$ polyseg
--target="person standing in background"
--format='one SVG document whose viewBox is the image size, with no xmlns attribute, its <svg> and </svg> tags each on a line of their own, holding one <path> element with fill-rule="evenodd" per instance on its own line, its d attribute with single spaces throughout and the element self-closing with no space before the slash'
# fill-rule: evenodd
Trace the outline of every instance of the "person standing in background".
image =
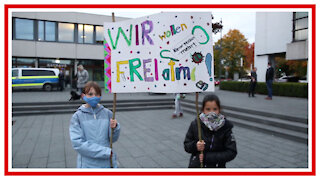
<svg viewBox="0 0 320 180">
<path fill-rule="evenodd" d="M 85 69 L 83 69 L 85 68 L 81 65 L 78 66 L 77 79 L 77 86 L 79 94 L 82 94 L 82 91 L 85 85 L 88 81 L 89 79 L 89 75 L 87 70 Z"/>
<path fill-rule="evenodd" d="M 62 91 L 64 90 L 64 82 L 65 78 L 64 73 L 62 69 L 60 69 L 58 77 L 59 79 L 59 90 Z"/>
<path fill-rule="evenodd" d="M 268 93 L 268 97 L 264 98 L 267 100 L 272 100 L 272 86 L 274 75 L 274 71 L 273 67 L 272 67 L 270 62 L 268 62 L 268 67 L 266 73 L 266 82 Z"/>
<path fill-rule="evenodd" d="M 256 74 L 257 69 L 255 66 L 251 72 L 251 78 L 249 90 L 249 95 L 247 96 L 251 97 L 249 96 L 256 97 L 254 96 L 255 90 L 255 89 L 257 82 L 257 72 Z"/>
<path fill-rule="evenodd" d="M 183 116 L 183 112 L 181 106 L 181 99 L 184 99 L 185 98 L 185 94 L 179 93 L 178 92 L 175 96 L 175 110 L 172 116 L 172 118 L 177 118 L 178 116 L 181 117 Z"/>
</svg>

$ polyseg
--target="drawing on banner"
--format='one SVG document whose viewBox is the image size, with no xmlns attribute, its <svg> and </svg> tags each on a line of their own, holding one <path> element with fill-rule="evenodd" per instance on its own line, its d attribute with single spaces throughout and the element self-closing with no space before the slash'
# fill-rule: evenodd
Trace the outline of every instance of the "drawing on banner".
<svg viewBox="0 0 320 180">
<path fill-rule="evenodd" d="M 214 74 L 213 51 L 211 21 L 211 12 L 169 12 L 167 13 L 161 13 L 135 19 L 112 23 L 104 23 L 104 31 L 105 79 L 105 88 L 107 92 L 119 93 L 136 92 L 160 92 L 173 93 L 214 91 L 214 83 L 212 83 Z"/>
</svg>

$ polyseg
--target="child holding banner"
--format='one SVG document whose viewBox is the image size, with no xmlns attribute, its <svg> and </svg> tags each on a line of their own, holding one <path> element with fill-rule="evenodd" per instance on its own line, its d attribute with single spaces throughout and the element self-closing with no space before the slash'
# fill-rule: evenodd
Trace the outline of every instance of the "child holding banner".
<svg viewBox="0 0 320 180">
<path fill-rule="evenodd" d="M 208 168 L 226 168 L 226 162 L 233 160 L 237 154 L 236 144 L 234 136 L 232 132 L 233 124 L 224 117 L 220 112 L 220 100 L 215 94 L 209 94 L 204 97 L 202 107 L 202 113 L 199 115 L 201 127 L 203 141 L 199 141 L 198 135 L 197 120 L 193 121 L 190 126 L 185 138 L 184 145 L 185 151 L 192 154 L 190 158 L 189 168 L 195 168 L 200 167 L 200 162 L 203 162 L 203 167 Z M 199 153 L 203 150 L 203 154 Z"/>
<path fill-rule="evenodd" d="M 85 84 L 84 90 L 82 95 L 83 99 L 86 103 L 78 108 L 77 112 L 75 112 L 71 119 L 69 130 L 71 142 L 74 149 L 78 152 L 77 165 L 78 168 L 110 168 L 110 157 L 112 157 L 113 167 L 117 167 L 116 160 L 116 155 L 110 147 L 109 138 L 111 134 L 111 128 L 114 128 L 113 141 L 114 143 L 119 138 L 120 130 L 120 124 L 114 119 L 112 119 L 112 112 L 100 104 L 98 104 L 101 99 L 101 90 L 99 86 L 96 82 L 91 81 Z"/>
</svg>

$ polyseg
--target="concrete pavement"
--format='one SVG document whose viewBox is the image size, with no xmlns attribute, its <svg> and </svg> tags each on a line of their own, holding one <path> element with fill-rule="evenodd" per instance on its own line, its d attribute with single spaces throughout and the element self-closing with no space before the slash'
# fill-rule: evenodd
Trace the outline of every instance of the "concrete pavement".
<svg viewBox="0 0 320 180">
<path fill-rule="evenodd" d="M 219 96 L 222 105 L 245 108 L 254 110 L 263 111 L 269 112 L 277 114 L 282 114 L 292 116 L 296 116 L 302 118 L 308 118 L 308 99 L 304 98 L 285 97 L 279 96 L 274 96 L 272 101 L 263 99 L 267 96 L 263 95 L 257 94 L 255 98 L 249 98 L 247 93 L 234 92 L 230 91 L 221 90 L 217 87 L 214 93 Z M 70 97 L 70 90 L 45 92 L 41 91 L 14 91 L 12 97 L 12 103 L 25 102 L 45 102 L 68 101 Z M 145 93 L 117 93 L 117 100 L 142 99 L 155 99 L 170 98 L 175 99 L 173 94 L 158 95 Z M 113 94 L 105 93 L 103 90 L 102 95 L 102 100 L 113 100 Z M 195 93 L 187 94 L 186 98 L 191 100 L 195 100 Z M 199 101 L 201 102 L 204 95 L 208 93 L 206 92 L 199 94 Z"/>
<path fill-rule="evenodd" d="M 155 111 L 141 111 L 121 112 L 117 113 L 117 118 L 121 125 L 121 134 L 119 140 L 114 145 L 114 149 L 117 153 L 119 158 L 118 160 L 120 168 L 187 168 L 190 155 L 184 151 L 183 144 L 184 138 L 191 121 L 194 119 L 194 115 L 185 114 L 183 118 L 171 119 L 172 110 L 157 110 Z M 43 115 L 35 116 L 17 117 L 12 130 L 12 146 L 13 168 L 72 168 L 76 167 L 76 153 L 72 148 L 69 137 L 68 127 L 72 114 L 65 114 L 61 115 Z M 304 168 L 308 167 L 308 147 L 307 145 L 239 127 L 235 127 L 234 132 L 237 142 L 238 153 L 237 158 L 226 165 L 230 168 Z"/>
<path fill-rule="evenodd" d="M 183 118 L 171 119 L 172 110 L 152 110 L 144 111 L 117 112 L 117 118 L 121 125 L 121 134 L 118 142 L 114 144 L 115 151 L 118 153 L 119 168 L 187 168 L 190 155 L 185 152 L 183 148 L 183 141 L 188 128 L 195 115 L 189 114 L 185 114 Z M 12 161 L 13 168 L 72 168 L 76 167 L 76 152 L 72 149 L 68 132 L 69 122 L 72 114 L 59 114 L 49 115 L 25 116 L 14 117 L 15 123 L 12 128 Z M 236 159 L 227 164 L 227 167 L 234 168 L 304 168 L 308 167 L 308 145 L 240 127 L 235 126 L 234 131 L 237 142 L 238 152 Z M 272 101 L 264 100 L 265 95 L 259 95 L 255 98 L 248 98 L 247 93 L 238 93 L 234 92 L 217 90 L 215 93 L 220 97 L 222 105 L 246 108 L 250 108 L 254 110 L 264 111 L 293 116 L 308 118 L 308 99 L 275 96 Z M 69 91 L 58 92 L 58 91 L 49 92 L 35 91 L 20 91 L 12 93 L 12 103 L 21 102 L 47 102 L 66 101 L 70 98 Z M 135 94 L 118 94 L 117 99 L 151 99 L 174 98 L 173 94 L 159 95 L 150 95 L 147 93 L 137 93 Z M 113 95 L 103 93 L 102 100 L 112 100 Z M 186 99 L 195 100 L 195 94 L 188 94 Z M 206 93 L 200 93 L 200 102 Z"/>
</svg>

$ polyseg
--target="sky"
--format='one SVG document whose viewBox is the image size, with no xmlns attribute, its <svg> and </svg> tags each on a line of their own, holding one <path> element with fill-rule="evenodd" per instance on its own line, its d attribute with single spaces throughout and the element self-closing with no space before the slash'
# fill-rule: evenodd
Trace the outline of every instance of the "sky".
<svg viewBox="0 0 320 180">
<path fill-rule="evenodd" d="M 214 16 L 213 23 L 218 22 L 222 19 L 223 28 L 222 33 L 224 35 L 231 29 L 236 29 L 240 30 L 240 32 L 244 34 L 245 38 L 247 39 L 249 43 L 253 43 L 255 39 L 255 12 L 212 12 L 213 16 Z M 153 14 L 160 13 L 160 11 L 153 11 L 155 10 L 149 11 L 151 10 L 147 11 L 145 9 L 142 11 L 138 9 L 137 11 L 133 11 L 127 12 L 123 11 L 115 12 L 115 16 L 123 17 L 136 18 L 147 16 Z M 111 11 L 107 12 L 102 10 L 86 10 L 81 12 L 106 15 L 111 15 Z M 213 35 L 213 39 L 215 43 L 219 38 L 220 40 L 220 35 L 222 34 L 218 33 L 215 35 Z"/>
<path fill-rule="evenodd" d="M 240 30 L 240 32 L 244 34 L 244 35 L 247 39 L 249 43 L 253 43 L 255 40 L 255 12 L 214 12 L 212 13 L 214 17 L 213 22 L 218 22 L 222 19 L 223 28 L 222 33 L 223 35 L 227 33 L 230 29 L 236 29 Z M 216 41 L 221 38 L 219 32 L 218 34 L 213 36 L 214 41 Z"/>
</svg>

